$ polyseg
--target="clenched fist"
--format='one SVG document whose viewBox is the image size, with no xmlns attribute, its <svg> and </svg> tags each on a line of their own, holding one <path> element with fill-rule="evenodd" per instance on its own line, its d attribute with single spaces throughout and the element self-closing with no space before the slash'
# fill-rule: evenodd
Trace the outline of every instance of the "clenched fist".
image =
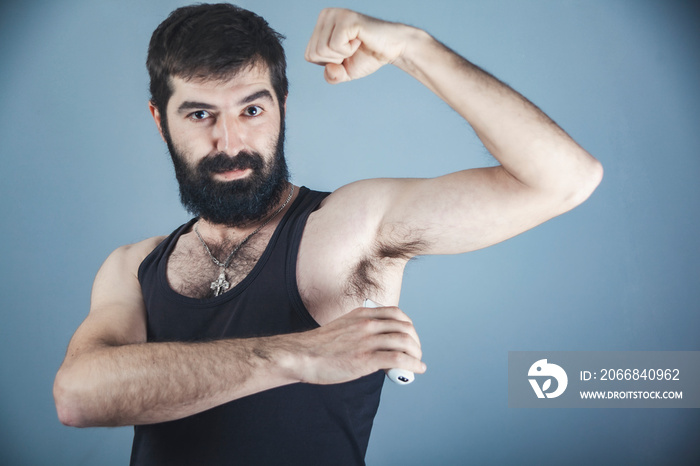
<svg viewBox="0 0 700 466">
<path fill-rule="evenodd" d="M 401 57 L 404 51 L 406 40 L 412 28 L 402 24 L 382 21 L 350 10 L 330 8 L 321 12 L 305 53 L 306 60 L 325 67 L 325 79 L 332 84 L 360 78 L 369 75 L 385 64 L 392 63 Z"/>
</svg>

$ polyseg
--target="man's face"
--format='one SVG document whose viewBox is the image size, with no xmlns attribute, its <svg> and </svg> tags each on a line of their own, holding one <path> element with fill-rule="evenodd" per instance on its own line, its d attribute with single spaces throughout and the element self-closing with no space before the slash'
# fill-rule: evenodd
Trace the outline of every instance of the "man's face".
<svg viewBox="0 0 700 466">
<path fill-rule="evenodd" d="M 167 107 L 167 121 L 162 122 L 162 133 L 172 156 L 180 189 L 181 202 L 190 212 L 214 223 L 236 226 L 263 218 L 278 202 L 287 184 L 288 174 L 283 152 L 284 121 L 266 66 L 255 66 L 244 69 L 229 81 L 186 81 L 176 77 L 172 79 L 173 93 Z M 160 122 L 155 110 L 154 117 Z"/>
</svg>

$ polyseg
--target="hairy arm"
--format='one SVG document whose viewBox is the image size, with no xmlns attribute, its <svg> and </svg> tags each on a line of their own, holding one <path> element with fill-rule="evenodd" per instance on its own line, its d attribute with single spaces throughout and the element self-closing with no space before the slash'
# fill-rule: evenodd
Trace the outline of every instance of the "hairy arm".
<svg viewBox="0 0 700 466">
<path fill-rule="evenodd" d="M 466 170 L 432 179 L 388 179 L 363 181 L 338 192 L 361 199 L 360 205 L 370 202 L 381 214 L 377 219 L 377 232 L 379 241 L 390 241 L 395 231 L 414 232 L 412 240 L 420 240 L 424 246 L 415 253 L 424 254 L 459 253 L 485 247 L 516 235 L 572 208 L 584 201 L 601 181 L 602 166 L 540 110 L 517 92 L 444 46 L 424 31 L 401 24 L 385 22 L 347 10 L 329 9 L 322 12 L 306 53 L 307 60 L 324 66 L 326 80 L 335 83 L 361 78 L 390 63 L 402 69 L 425 85 L 454 109 L 469 123 L 485 146 L 499 162 L 499 166 Z"/>
<path fill-rule="evenodd" d="M 117 249 L 105 262 L 98 273 L 93 288 L 90 313 L 71 340 L 65 359 L 55 378 L 54 395 L 59 418 L 64 424 L 75 426 L 114 426 L 161 422 L 186 417 L 232 400 L 275 387 L 297 382 L 326 384 L 348 381 L 389 367 L 401 367 L 418 372 L 424 371 L 418 338 L 409 319 L 398 308 L 366 309 L 360 308 L 320 328 L 307 332 L 269 337 L 188 343 L 150 343 L 146 341 L 145 310 L 136 272 L 141 260 L 158 243 L 150 241 Z"/>
</svg>

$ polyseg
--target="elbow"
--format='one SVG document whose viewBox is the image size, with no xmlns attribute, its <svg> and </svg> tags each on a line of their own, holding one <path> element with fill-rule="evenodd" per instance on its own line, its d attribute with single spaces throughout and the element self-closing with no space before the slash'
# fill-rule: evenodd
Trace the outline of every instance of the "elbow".
<svg viewBox="0 0 700 466">
<path fill-rule="evenodd" d="M 82 401 L 85 398 L 80 394 L 79 383 L 73 380 L 61 369 L 55 378 L 53 389 L 53 394 L 58 417 L 59 421 L 64 425 L 72 427 L 89 427 L 91 425 L 85 413 Z"/>
<path fill-rule="evenodd" d="M 86 423 L 81 422 L 81 421 L 74 411 L 71 410 L 67 405 L 61 404 L 57 400 L 56 407 L 59 421 L 64 425 L 68 427 L 89 427 Z"/>
<path fill-rule="evenodd" d="M 596 159 L 591 159 L 588 169 L 585 172 L 580 190 L 580 195 L 581 199 L 579 203 L 584 202 L 595 191 L 602 181 L 604 173 L 602 164 Z"/>
<path fill-rule="evenodd" d="M 589 155 L 590 159 L 586 162 L 585 166 L 581 166 L 573 176 L 566 190 L 565 203 L 567 210 L 570 210 L 586 201 L 601 183 L 603 176 L 603 168 L 601 163 Z"/>
</svg>

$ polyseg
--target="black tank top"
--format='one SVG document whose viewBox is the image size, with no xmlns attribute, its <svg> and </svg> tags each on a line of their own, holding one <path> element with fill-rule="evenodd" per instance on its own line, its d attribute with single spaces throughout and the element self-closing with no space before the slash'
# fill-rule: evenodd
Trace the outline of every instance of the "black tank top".
<svg viewBox="0 0 700 466">
<path fill-rule="evenodd" d="M 180 420 L 148 425 L 136 426 L 131 459 L 131 465 L 354 465 L 363 464 L 373 420 L 378 407 L 384 375 L 380 372 L 351 382 L 333 385 L 292 384 L 251 395 Z M 308 330 L 319 327 L 303 304 L 297 287 L 296 264 L 300 241 L 308 217 L 328 194 L 302 187 L 297 198 L 278 225 L 261 257 L 248 276 L 232 289 L 218 297 L 202 300 L 186 297 L 175 292 L 167 283 L 166 272 L 167 260 L 181 234 L 189 229 L 196 219 L 180 227 L 158 246 L 141 264 L 138 274 L 147 310 L 148 342 L 177 341 L 195 341 L 275 335 Z"/>
</svg>

